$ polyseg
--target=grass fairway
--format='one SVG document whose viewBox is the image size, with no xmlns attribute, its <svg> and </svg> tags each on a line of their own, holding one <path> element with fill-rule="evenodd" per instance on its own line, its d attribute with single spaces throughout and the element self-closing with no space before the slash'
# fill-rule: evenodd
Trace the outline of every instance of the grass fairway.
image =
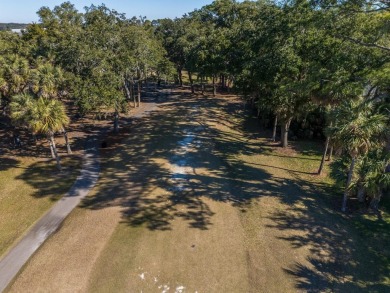
<svg viewBox="0 0 390 293">
<path fill-rule="evenodd" d="M 31 158 L 1 158 L 0 181 L 1 190 L 0 195 L 0 256 L 6 252 L 18 238 L 22 236 L 30 226 L 42 216 L 53 204 L 57 200 L 70 188 L 79 173 L 80 161 L 79 157 L 64 157 L 62 161 L 64 169 L 63 174 L 58 174 L 54 162 L 38 161 Z"/>
<path fill-rule="evenodd" d="M 89 197 L 65 222 L 61 230 L 48 241 L 29 262 L 19 277 L 10 288 L 11 292 L 35 291 L 64 292 L 305 292 L 387 292 L 389 288 L 389 253 L 374 241 L 383 243 L 382 232 L 388 231 L 387 213 L 378 234 L 370 234 L 375 239 L 366 241 L 367 234 L 355 225 L 360 222 L 359 216 L 339 214 L 340 195 L 328 178 L 314 175 L 319 165 L 321 144 L 294 143 L 287 152 L 272 146 L 259 133 L 256 119 L 246 115 L 241 104 L 233 96 L 216 99 L 197 97 L 181 92 L 173 96 L 156 111 L 141 120 L 122 141 L 102 151 L 102 174 L 98 183 Z M 366 226 L 375 225 L 374 218 Z"/>
</svg>

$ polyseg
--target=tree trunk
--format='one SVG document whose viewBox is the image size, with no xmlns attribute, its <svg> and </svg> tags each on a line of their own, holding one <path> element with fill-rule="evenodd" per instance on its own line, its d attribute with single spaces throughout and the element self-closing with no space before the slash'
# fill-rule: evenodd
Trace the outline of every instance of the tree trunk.
<svg viewBox="0 0 390 293">
<path fill-rule="evenodd" d="M 321 175 L 324 167 L 327 154 L 329 146 L 330 139 L 329 135 L 326 139 L 325 148 L 322 158 L 320 166 L 318 171 L 318 175 Z"/>
<path fill-rule="evenodd" d="M 273 132 L 272 141 L 275 142 L 276 140 L 276 136 L 277 130 L 278 118 L 276 114 L 274 121 Z"/>
<path fill-rule="evenodd" d="M 372 198 L 370 202 L 370 208 L 375 211 L 378 211 L 379 207 L 379 203 L 381 199 L 382 193 L 381 195 L 381 191 L 379 191 L 379 194 Z"/>
<path fill-rule="evenodd" d="M 131 85 L 131 93 L 134 106 L 135 109 L 136 107 L 136 102 L 135 91 L 134 82 L 132 82 Z"/>
<path fill-rule="evenodd" d="M 328 161 L 330 161 L 331 162 L 333 158 L 334 147 L 335 146 L 331 145 L 328 156 Z"/>
<path fill-rule="evenodd" d="M 214 74 L 212 78 L 213 90 L 213 95 L 215 98 L 216 94 L 216 87 L 215 78 Z"/>
<path fill-rule="evenodd" d="M 193 81 L 192 76 L 192 74 L 189 70 L 188 73 L 191 89 L 191 93 L 194 94 L 195 92 Z"/>
<path fill-rule="evenodd" d="M 229 78 L 228 81 L 227 86 L 227 90 L 229 94 L 231 86 L 232 82 L 232 79 Z"/>
<path fill-rule="evenodd" d="M 359 202 L 363 203 L 365 199 L 365 190 L 363 186 L 359 183 L 357 193 L 357 197 Z"/>
<path fill-rule="evenodd" d="M 35 134 L 33 133 L 31 133 L 31 137 L 34 144 L 35 146 L 37 142 L 37 138 Z"/>
<path fill-rule="evenodd" d="M 184 86 L 183 85 L 182 74 L 182 70 L 181 69 L 177 69 L 177 71 L 179 82 L 180 87 Z"/>
<path fill-rule="evenodd" d="M 67 151 L 68 154 L 72 154 L 72 152 L 69 141 L 68 135 L 66 130 L 64 129 L 63 128 L 63 133 L 66 145 Z"/>
<path fill-rule="evenodd" d="M 139 79 L 138 84 L 137 99 L 137 107 L 140 107 L 141 99 L 141 82 Z"/>
<path fill-rule="evenodd" d="M 126 80 L 124 80 L 123 85 L 125 90 L 126 98 L 129 102 L 131 99 L 131 94 Z"/>
<path fill-rule="evenodd" d="M 116 108 L 114 115 L 114 133 L 118 133 L 119 131 L 119 113 L 117 109 Z"/>
<path fill-rule="evenodd" d="M 56 159 L 56 157 L 53 146 L 49 137 L 49 143 L 51 154 L 52 159 Z"/>
<path fill-rule="evenodd" d="M 283 148 L 287 148 L 288 146 L 288 134 L 290 125 L 292 118 L 288 118 L 281 126 L 281 145 Z"/>
<path fill-rule="evenodd" d="M 51 133 L 49 135 L 49 141 L 51 148 L 53 151 L 56 161 L 58 170 L 60 170 L 61 172 L 62 168 L 60 162 L 60 160 L 56 147 L 54 139 L 54 135 L 55 134 Z"/>
<path fill-rule="evenodd" d="M 349 192 L 349 188 L 352 180 L 354 169 L 356 160 L 357 159 L 353 158 L 352 159 L 349 171 L 348 176 L 346 187 L 344 193 L 342 205 L 342 212 L 345 212 L 347 207 L 347 201 Z"/>
</svg>

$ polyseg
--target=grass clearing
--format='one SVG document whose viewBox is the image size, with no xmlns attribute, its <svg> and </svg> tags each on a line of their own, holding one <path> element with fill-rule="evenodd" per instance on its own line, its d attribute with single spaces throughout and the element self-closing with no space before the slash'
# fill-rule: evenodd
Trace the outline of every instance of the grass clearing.
<svg viewBox="0 0 390 293">
<path fill-rule="evenodd" d="M 372 241 L 366 241 L 367 234 L 353 223 L 358 217 L 342 215 L 338 209 L 340 194 L 326 177 L 313 175 L 319 166 L 322 148 L 320 144 L 293 143 L 291 149 L 287 151 L 271 146 L 259 133 L 256 118 L 243 116 L 242 106 L 233 98 L 198 98 L 181 92 L 160 106 L 160 110 L 152 113 L 133 128 L 130 135 L 103 151 L 102 172 L 100 179 L 89 198 L 65 222 L 63 228 L 46 243 L 32 259 L 11 288 L 14 293 L 28 289 L 35 291 L 134 292 L 316 292 L 386 292 L 390 285 L 388 259 Z M 66 282 L 67 278 L 76 282 Z M 35 278 L 42 275 L 46 278 Z"/>
<path fill-rule="evenodd" d="M 63 173 L 59 175 L 54 162 L 43 161 L 25 157 L 21 158 L 14 157 L 12 158 L 5 157 L 1 158 L 0 183 L 1 188 L 0 199 L 0 256 L 6 252 L 27 230 L 36 221 L 70 188 L 79 173 L 81 163 L 81 159 L 76 156 L 68 156 L 62 158 L 62 162 L 64 169 Z"/>
</svg>

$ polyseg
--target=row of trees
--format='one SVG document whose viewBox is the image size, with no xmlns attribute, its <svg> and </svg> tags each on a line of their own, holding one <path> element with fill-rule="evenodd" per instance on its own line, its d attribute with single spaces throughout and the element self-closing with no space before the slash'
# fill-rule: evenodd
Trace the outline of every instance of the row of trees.
<svg viewBox="0 0 390 293">
<path fill-rule="evenodd" d="M 52 10 L 46 7 L 39 10 L 40 22 L 28 26 L 22 37 L 6 32 L 0 32 L 0 89 L 3 112 L 13 118 L 14 124 L 23 125 L 32 131 L 47 133 L 56 158 L 55 144 L 50 137 L 57 131 L 64 131 L 69 121 L 61 101 L 71 101 L 76 105 L 80 115 L 91 113 L 112 113 L 114 130 L 118 131 L 120 114 L 126 111 L 131 101 L 134 107 L 140 104 L 142 82 L 151 76 L 161 77 L 175 72 L 178 83 L 182 85 L 182 71 L 188 71 L 192 93 L 195 89 L 194 75 L 199 79 L 203 90 L 205 82 L 211 79 L 215 96 L 218 78 L 222 87 L 234 85 L 235 90 L 256 105 L 260 116 L 274 120 L 273 140 L 276 140 L 276 129 L 279 124 L 281 146 L 287 147 L 292 123 L 305 120 L 314 110 L 327 120 L 322 132 L 326 137 L 325 151 L 318 173 L 322 172 L 327 154 L 335 149 L 340 153 L 338 163 L 344 162 L 341 178 L 346 187 L 343 207 L 345 211 L 347 197 L 353 190 L 363 199 L 368 196 L 376 207 L 382 191 L 390 182 L 386 168 L 388 161 L 389 135 L 389 51 L 388 24 L 390 17 L 388 1 L 334 0 L 242 1 L 218 0 L 180 18 L 149 21 L 143 18 L 128 19 L 122 14 L 103 5 L 86 8 L 84 14 L 77 11 L 71 3 L 66 2 Z"/>
<path fill-rule="evenodd" d="M 65 2 L 52 10 L 46 7 L 41 8 L 38 12 L 40 19 L 39 23 L 29 25 L 21 37 L 8 32 L 0 32 L 0 89 L 3 114 L 11 117 L 14 125 L 28 128 L 33 133 L 45 133 L 48 137 L 53 157 L 57 159 L 58 167 L 61 168 L 54 140 L 54 133 L 60 131 L 66 133 L 66 127 L 70 121 L 63 103 L 67 101 L 77 106 L 79 116 L 94 113 L 102 113 L 113 117 L 115 133 L 119 128 L 119 120 L 120 114 L 127 111 L 131 103 L 135 107 L 139 107 L 141 100 L 142 83 L 149 75 L 160 76 L 169 74 L 172 67 L 160 42 L 155 36 L 151 22 L 136 18 L 128 19 L 123 15 L 102 5 L 86 8 L 84 13 L 78 12 L 71 3 Z"/>
<path fill-rule="evenodd" d="M 180 84 L 183 68 L 188 71 L 191 88 L 194 93 L 193 73 L 200 77 L 201 82 L 210 77 L 216 90 L 215 80 L 220 77 L 222 87 L 228 81 L 233 81 L 235 89 L 257 106 L 260 116 L 274 119 L 273 141 L 276 139 L 276 127 L 280 125 L 280 138 L 282 147 L 287 147 L 292 121 L 304 121 L 312 111 L 320 112 L 326 121 L 322 131 L 326 139 L 324 154 L 318 173 L 322 173 L 327 155 L 336 149 L 340 155 L 337 163 L 343 162 L 341 181 L 346 186 L 342 210 L 346 210 L 347 196 L 354 192 L 358 193 L 361 200 L 369 197 L 372 207 L 377 207 L 383 188 L 390 187 L 390 174 L 385 172 L 389 162 L 388 153 L 390 144 L 388 136 L 389 124 L 389 46 L 388 24 L 390 17 L 388 1 L 327 1 L 294 0 L 288 1 L 249 1 L 219 0 L 175 20 L 165 19 L 154 22 L 155 34 L 161 39 L 171 61 L 175 66 Z"/>
</svg>

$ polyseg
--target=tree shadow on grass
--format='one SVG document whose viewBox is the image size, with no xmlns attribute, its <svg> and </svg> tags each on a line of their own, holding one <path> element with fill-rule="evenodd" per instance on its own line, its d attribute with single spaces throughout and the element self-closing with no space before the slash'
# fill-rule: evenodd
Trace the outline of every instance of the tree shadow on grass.
<svg viewBox="0 0 390 293">
<path fill-rule="evenodd" d="M 123 221 L 132 226 L 146 225 L 150 230 L 169 230 L 175 218 L 185 219 L 191 228 L 206 229 L 212 225 L 213 212 L 204 198 L 227 203 L 240 208 L 244 212 L 251 202 L 265 196 L 274 196 L 283 197 L 285 202 L 292 203 L 287 191 L 297 183 L 283 178 L 276 178 L 264 170 L 255 166 L 246 165 L 236 158 L 239 154 L 252 155 L 262 152 L 262 144 L 250 142 L 246 136 L 220 129 L 210 127 L 204 120 L 211 122 L 216 121 L 217 110 L 225 101 L 212 100 L 183 93 L 169 99 L 169 103 L 161 104 L 160 109 L 140 119 L 133 119 L 133 126 L 116 146 L 102 151 L 102 168 L 105 178 L 100 180 L 96 189 L 98 193 L 82 202 L 85 208 L 98 209 L 110 206 L 124 206 Z M 238 123 L 232 124 L 228 117 L 240 119 L 242 105 L 235 103 L 228 104 L 230 113 L 225 118 L 226 124 L 239 130 L 244 126 Z M 177 173 L 171 168 L 188 169 L 183 174 Z M 182 144 L 189 140 L 184 152 L 181 153 Z"/>
<path fill-rule="evenodd" d="M 12 158 L 2 157 L 0 157 L 0 172 L 6 171 L 13 168 L 20 168 L 20 161 Z"/>
<path fill-rule="evenodd" d="M 83 207 L 97 209 L 113 205 L 125 207 L 123 221 L 132 226 L 146 225 L 150 230 L 170 230 L 173 219 L 178 218 L 184 219 L 191 228 L 206 229 L 212 224 L 213 212 L 204 198 L 227 203 L 244 208 L 246 204 L 264 194 L 277 193 L 280 182 L 271 183 L 271 174 L 249 166 L 245 166 L 228 158 L 227 154 L 252 154 L 259 150 L 259 145 L 252 145 L 244 138 L 212 129 L 205 124 L 202 111 L 206 110 L 211 120 L 215 115 L 212 103 L 205 103 L 205 99 L 184 94 L 170 99 L 169 103 L 160 105 L 160 109 L 134 123 L 138 127 L 133 127 L 125 141 L 118 145 L 120 150 L 114 157 L 109 150 L 104 150 L 102 166 L 106 178 L 98 183 L 96 195 L 85 200 Z M 181 175 L 181 172 L 175 173 L 175 168 L 189 169 Z M 185 150 L 181 153 L 183 146 Z"/>
<path fill-rule="evenodd" d="M 305 264 L 297 262 L 293 265 L 283 269 L 286 273 L 294 277 L 297 289 L 311 292 L 389 292 L 390 287 L 385 279 L 390 275 L 389 256 L 384 255 L 373 246 L 354 228 L 350 218 L 337 212 L 332 203 L 335 197 L 341 199 L 341 194 L 335 195 L 333 187 L 322 183 L 312 183 L 296 179 L 297 184 L 301 188 L 295 192 L 290 192 L 289 197 L 300 197 L 301 205 L 290 205 L 290 209 L 274 213 L 270 218 L 273 223 L 270 228 L 285 232 L 286 236 L 278 237 L 289 243 L 294 250 L 304 247 L 310 248 L 310 256 Z M 337 209 L 342 201 L 337 199 Z"/>
<path fill-rule="evenodd" d="M 263 145 L 247 140 L 257 134 L 256 128 L 248 128 L 248 121 L 242 124 L 231 121 L 228 117 L 239 119 L 242 114 L 232 106 L 233 111 L 223 118 L 225 127 L 235 128 L 243 132 L 242 136 L 216 128 L 212 128 L 203 120 L 214 121 L 218 120 L 216 108 L 225 106 L 226 101 L 212 100 L 182 93 L 169 99 L 169 103 L 161 103 L 160 109 L 141 119 L 135 119 L 130 131 L 110 149 L 102 150 L 102 168 L 104 176 L 98 183 L 92 196 L 84 200 L 83 208 L 98 209 L 111 206 L 118 206 L 122 208 L 122 221 L 132 227 L 144 226 L 151 230 L 171 230 L 174 220 L 182 219 L 188 223 L 189 228 L 207 230 L 213 225 L 214 210 L 208 205 L 209 200 L 222 202 L 236 207 L 245 213 L 251 204 L 264 196 L 274 197 L 291 208 L 276 212 L 269 217 L 272 223 L 268 228 L 287 232 L 278 239 L 288 242 L 293 250 L 305 247 L 310 250 L 310 255 L 304 263 L 296 263 L 289 267 L 284 267 L 284 272 L 295 279 L 297 290 L 312 292 L 357 292 L 361 291 L 388 292 L 384 279 L 389 276 L 388 258 L 378 254 L 350 224 L 347 218 L 339 213 L 333 206 L 334 189 L 325 183 L 311 182 L 294 177 L 296 173 L 305 171 L 284 169 L 293 175 L 291 179 L 276 177 L 260 166 L 245 164 L 237 158 L 240 154 L 251 155 L 257 154 L 263 150 Z"/>
<path fill-rule="evenodd" d="M 81 163 L 81 159 L 76 156 L 68 156 L 62 158 L 61 162 L 63 167 L 63 171 L 60 174 L 56 168 L 55 162 L 51 161 L 39 161 L 26 168 L 24 172 L 15 179 L 17 179 L 25 181 L 35 189 L 35 192 L 31 195 L 37 198 L 50 197 L 51 200 L 55 201 L 61 198 L 69 189 L 74 182 L 79 172 Z"/>
</svg>

